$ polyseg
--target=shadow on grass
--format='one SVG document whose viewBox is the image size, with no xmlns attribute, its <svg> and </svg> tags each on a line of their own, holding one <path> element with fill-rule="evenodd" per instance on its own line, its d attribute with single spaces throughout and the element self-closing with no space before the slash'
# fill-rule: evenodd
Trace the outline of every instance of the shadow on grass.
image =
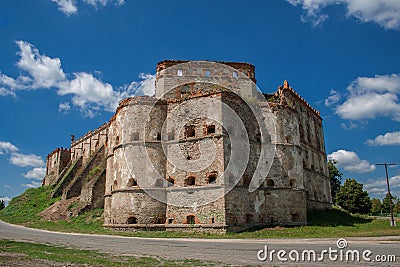
<svg viewBox="0 0 400 267">
<path fill-rule="evenodd" d="M 371 222 L 374 219 L 364 217 L 359 215 L 354 215 L 350 214 L 345 211 L 335 208 L 329 210 L 313 210 L 308 212 L 308 225 L 315 226 L 352 226 L 355 224 L 362 224 Z"/>
</svg>

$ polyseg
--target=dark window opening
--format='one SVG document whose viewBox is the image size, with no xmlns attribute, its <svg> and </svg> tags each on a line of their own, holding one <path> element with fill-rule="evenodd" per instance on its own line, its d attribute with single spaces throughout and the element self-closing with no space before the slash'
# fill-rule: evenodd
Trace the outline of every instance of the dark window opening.
<svg viewBox="0 0 400 267">
<path fill-rule="evenodd" d="M 186 219 L 187 224 L 195 224 L 195 216 L 193 215 L 188 215 Z"/>
<path fill-rule="evenodd" d="M 207 126 L 207 134 L 214 134 L 215 132 L 215 125 L 211 125 Z"/>
<path fill-rule="evenodd" d="M 191 156 L 187 156 L 186 158 L 187 160 L 191 160 L 193 158 Z"/>
<path fill-rule="evenodd" d="M 304 130 L 302 124 L 299 124 L 299 128 L 300 140 L 303 141 L 304 141 Z"/>
<path fill-rule="evenodd" d="M 169 218 L 168 220 L 168 224 L 172 224 L 174 221 L 174 219 L 173 218 Z"/>
<path fill-rule="evenodd" d="M 185 135 L 186 138 L 195 137 L 195 127 L 193 126 L 188 126 L 187 128 L 186 126 Z"/>
<path fill-rule="evenodd" d="M 210 184 L 215 183 L 217 178 L 217 177 L 216 173 L 211 173 L 213 174 L 209 174 L 207 178 L 207 182 Z"/>
<path fill-rule="evenodd" d="M 133 134 L 132 132 L 132 138 L 131 136 L 132 141 L 136 141 L 139 140 L 139 133 L 138 132 L 134 132 Z"/>
<path fill-rule="evenodd" d="M 156 140 L 161 141 L 161 133 L 157 133 L 157 135 Z"/>
<path fill-rule="evenodd" d="M 116 144 L 118 145 L 120 141 L 120 139 L 118 135 L 116 138 Z"/>
<path fill-rule="evenodd" d="M 163 219 L 161 218 L 157 218 L 156 223 L 157 224 L 163 224 Z"/>
<path fill-rule="evenodd" d="M 184 95 L 189 95 L 191 92 L 190 87 L 188 85 L 184 85 L 181 90 L 181 96 Z"/>
<path fill-rule="evenodd" d="M 191 176 L 187 177 L 184 181 L 184 186 L 194 186 L 195 184 L 195 177 Z"/>
<path fill-rule="evenodd" d="M 299 214 L 295 213 L 294 213 L 292 214 L 291 215 L 291 220 L 294 222 L 296 222 L 300 220 L 300 218 Z"/>
<path fill-rule="evenodd" d="M 290 183 L 290 187 L 295 187 L 296 185 L 296 180 L 295 179 L 291 179 L 289 183 Z"/>
<path fill-rule="evenodd" d="M 173 186 L 175 184 L 175 180 L 171 177 L 169 177 L 167 178 L 168 184 L 168 186 Z"/>
<path fill-rule="evenodd" d="M 137 218 L 133 216 L 129 217 L 127 220 L 127 224 L 137 224 Z"/>
<path fill-rule="evenodd" d="M 292 142 L 292 138 L 291 135 L 287 135 L 285 138 L 287 143 L 291 143 Z"/>
<path fill-rule="evenodd" d="M 261 142 L 261 135 L 258 131 L 258 133 L 256 133 L 255 138 L 256 142 Z"/>
<path fill-rule="evenodd" d="M 266 182 L 266 186 L 269 187 L 274 187 L 275 185 L 274 180 L 272 179 L 267 179 Z"/>
<path fill-rule="evenodd" d="M 250 186 L 251 181 L 251 177 L 250 179 L 249 175 L 245 174 L 243 177 L 243 185 L 246 187 Z"/>
<path fill-rule="evenodd" d="M 309 191 L 306 191 L 306 198 L 309 198 L 310 196 L 310 195 Z"/>
<path fill-rule="evenodd" d="M 246 214 L 246 223 L 253 223 L 253 215 L 251 214 Z"/>
<path fill-rule="evenodd" d="M 112 186 L 112 190 L 116 190 L 118 185 L 117 179 L 116 181 L 115 179 Z"/>
<path fill-rule="evenodd" d="M 215 219 L 213 218 L 211 218 L 211 223 L 214 224 L 215 223 Z"/>
<path fill-rule="evenodd" d="M 137 180 L 133 178 L 130 178 L 128 181 L 127 186 L 130 187 L 137 186 L 138 184 L 137 185 Z"/>
</svg>

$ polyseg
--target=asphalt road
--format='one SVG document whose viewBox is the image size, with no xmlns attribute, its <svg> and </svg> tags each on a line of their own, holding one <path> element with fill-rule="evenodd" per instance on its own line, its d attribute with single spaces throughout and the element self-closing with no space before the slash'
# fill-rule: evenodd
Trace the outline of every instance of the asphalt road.
<svg viewBox="0 0 400 267">
<path fill-rule="evenodd" d="M 400 266 L 400 236 L 394 237 L 366 238 L 347 238 L 347 247 L 338 249 L 337 239 L 205 239 L 196 239 L 182 238 L 176 239 L 154 238 L 122 237 L 118 236 L 60 233 L 17 226 L 0 221 L 0 238 L 9 240 L 51 244 L 82 249 L 87 249 L 114 254 L 138 256 L 150 256 L 168 259 L 195 259 L 235 265 L 280 266 L 340 266 L 344 265 L 351 266 Z M 272 263 L 269 257 L 264 261 L 260 261 L 256 255 L 262 250 L 267 246 L 269 255 L 274 250 Z M 316 254 L 316 259 L 320 258 L 322 250 L 326 250 L 323 261 L 308 261 L 308 253 L 303 250 L 314 250 Z M 388 255 L 395 255 L 396 262 L 378 262 L 374 259 L 378 255 L 384 255 L 381 259 Z M 346 253 L 350 250 L 359 250 L 360 261 L 352 261 L 352 257 L 349 252 L 350 261 L 346 261 Z M 286 254 L 280 251 L 281 260 L 277 259 L 279 250 L 285 250 Z M 329 260 L 329 249 L 338 251 L 332 251 L 331 258 L 336 260 Z M 296 258 L 296 252 L 299 252 L 299 261 L 290 260 Z M 371 259 L 366 262 L 361 255 L 365 252 L 365 259 Z M 264 253 L 260 252 L 259 257 L 264 257 Z M 301 261 L 303 253 L 306 260 Z M 371 250 L 371 255 L 364 251 Z M 341 252 L 343 256 L 342 261 L 340 257 Z M 290 253 L 291 249 L 296 251 Z"/>
</svg>

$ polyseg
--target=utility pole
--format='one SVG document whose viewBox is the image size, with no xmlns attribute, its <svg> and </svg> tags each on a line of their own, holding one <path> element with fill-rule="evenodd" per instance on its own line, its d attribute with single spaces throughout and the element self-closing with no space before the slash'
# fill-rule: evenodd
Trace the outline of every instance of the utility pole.
<svg viewBox="0 0 400 267">
<path fill-rule="evenodd" d="M 391 218 L 391 226 L 396 226 L 394 219 L 393 212 L 392 197 L 390 192 L 390 188 L 388 174 L 387 166 L 394 166 L 398 164 L 390 163 L 381 163 L 379 164 L 375 164 L 379 166 L 383 166 L 385 167 L 386 175 L 386 179 L 388 191 L 389 199 L 389 203 Z"/>
</svg>

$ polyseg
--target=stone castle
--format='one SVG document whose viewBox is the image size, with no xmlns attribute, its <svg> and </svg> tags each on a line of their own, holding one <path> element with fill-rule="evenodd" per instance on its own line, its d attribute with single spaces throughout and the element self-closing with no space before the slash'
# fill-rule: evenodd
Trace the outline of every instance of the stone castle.
<svg viewBox="0 0 400 267">
<path fill-rule="evenodd" d="M 155 96 L 137 96 L 122 100 L 110 121 L 78 139 L 71 135 L 71 148 L 58 148 L 47 156 L 46 175 L 41 184 L 54 186 L 53 197 L 61 196 L 61 202 L 74 200 L 77 209 L 68 215 L 96 208 L 104 208 L 104 226 L 119 230 L 133 230 L 214 231 L 218 232 L 238 231 L 257 226 L 278 225 L 302 225 L 307 223 L 307 211 L 311 209 L 327 209 L 332 205 L 322 123 L 319 112 L 313 108 L 289 86 L 287 81 L 273 94 L 263 94 L 264 102 L 255 101 L 255 68 L 252 64 L 235 62 L 179 61 L 165 60 L 157 64 Z M 274 129 L 262 135 L 254 114 L 245 99 L 251 99 L 268 120 L 274 121 Z M 248 140 L 244 147 L 248 148 L 248 163 L 240 170 L 241 158 L 229 166 L 229 160 L 238 155 L 232 150 L 238 141 L 242 145 L 244 139 Z M 232 123 L 227 118 L 231 109 L 242 122 L 246 135 L 239 133 L 235 144 L 230 133 L 237 132 L 238 123 Z M 257 163 L 261 157 L 263 142 L 270 143 L 271 158 L 263 163 L 269 167 L 259 169 Z"/>
</svg>

